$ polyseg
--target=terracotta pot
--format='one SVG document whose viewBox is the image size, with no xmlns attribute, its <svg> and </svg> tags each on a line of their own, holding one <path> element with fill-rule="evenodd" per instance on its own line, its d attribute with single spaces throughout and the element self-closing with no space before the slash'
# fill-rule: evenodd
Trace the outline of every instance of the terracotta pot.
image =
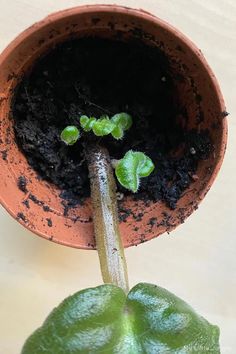
<svg viewBox="0 0 236 354">
<path fill-rule="evenodd" d="M 94 34 L 105 37 L 112 37 L 118 34 L 126 38 L 135 37 L 150 44 L 158 46 L 168 55 L 173 71 L 184 76 L 185 80 L 178 82 L 178 89 L 182 102 L 185 106 L 189 117 L 187 129 L 196 128 L 200 130 L 208 129 L 214 145 L 214 150 L 208 159 L 199 163 L 197 174 L 198 178 L 190 186 L 179 201 L 176 209 L 172 211 L 162 202 L 152 203 L 148 206 L 144 206 L 141 201 L 138 205 L 127 198 L 125 202 L 127 207 L 132 209 L 134 213 L 144 212 L 144 216 L 141 222 L 136 221 L 139 227 L 138 231 L 134 231 L 133 218 L 121 223 L 120 227 L 125 248 L 151 239 L 167 231 L 171 231 L 180 224 L 195 210 L 210 188 L 220 168 L 225 151 L 227 136 L 227 127 L 224 102 L 217 81 L 202 54 L 193 43 L 177 30 L 165 22 L 146 12 L 113 5 L 93 5 L 74 8 L 52 14 L 42 21 L 35 24 L 21 34 L 5 49 L 0 58 L 0 109 L 1 113 L 0 148 L 1 153 L 0 180 L 0 199 L 2 204 L 12 216 L 31 231 L 47 239 L 69 246 L 80 248 L 91 249 L 95 247 L 90 199 L 83 205 L 70 210 L 68 215 L 64 216 L 59 191 L 56 187 L 37 178 L 37 174 L 30 168 L 24 156 L 19 150 L 15 141 L 10 110 L 10 106 L 15 86 L 22 76 L 32 65 L 39 56 L 57 43 L 62 41 L 71 36 L 81 36 Z M 27 181 L 26 188 L 18 189 L 19 176 L 25 176 Z M 150 227 L 150 218 L 157 218 L 157 223 Z"/>
</svg>

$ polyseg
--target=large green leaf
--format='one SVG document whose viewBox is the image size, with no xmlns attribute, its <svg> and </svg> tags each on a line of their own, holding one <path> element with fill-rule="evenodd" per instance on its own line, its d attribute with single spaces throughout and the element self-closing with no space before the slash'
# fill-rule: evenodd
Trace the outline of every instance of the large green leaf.
<svg viewBox="0 0 236 354">
<path fill-rule="evenodd" d="M 32 334 L 26 342 L 22 350 L 22 354 L 91 354 L 95 353 L 128 354 L 155 354 L 159 353 L 168 354 L 204 354 L 208 353 L 215 354 L 220 353 L 219 346 L 219 329 L 208 322 L 183 301 L 163 288 L 141 282 L 133 288 L 126 297 L 122 289 L 110 284 L 84 290 L 77 293 L 63 301 L 49 316 L 41 327 Z"/>
</svg>

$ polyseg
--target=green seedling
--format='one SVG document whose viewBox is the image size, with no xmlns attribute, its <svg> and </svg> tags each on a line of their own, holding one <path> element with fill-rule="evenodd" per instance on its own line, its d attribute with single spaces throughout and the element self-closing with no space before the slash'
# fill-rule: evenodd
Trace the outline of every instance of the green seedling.
<svg viewBox="0 0 236 354">
<path fill-rule="evenodd" d="M 133 192 L 137 192 L 140 184 L 140 178 L 147 177 L 151 174 L 155 167 L 151 159 L 142 152 L 135 152 L 131 150 L 126 153 L 124 157 L 116 163 L 115 169 L 115 173 L 118 180 L 121 185 L 127 189 Z"/>
<path fill-rule="evenodd" d="M 116 161 L 115 170 L 116 177 L 121 185 L 134 193 L 137 192 L 140 184 L 140 178 L 148 177 L 155 167 L 151 159 L 142 152 L 136 152 L 129 150 L 122 159 Z M 104 115 L 98 119 L 84 115 L 80 116 L 80 124 L 85 133 L 92 131 L 95 136 L 102 137 L 111 134 L 115 139 L 119 140 L 124 137 L 124 132 L 131 128 L 132 124 L 132 117 L 126 113 L 118 113 L 111 117 Z M 76 143 L 80 136 L 80 132 L 76 126 L 68 126 L 61 132 L 61 140 L 68 145 L 72 145 Z"/>
<path fill-rule="evenodd" d="M 72 145 L 76 143 L 80 136 L 80 132 L 78 128 L 75 126 L 67 126 L 61 133 L 60 137 L 63 142 L 68 145 Z"/>
<path fill-rule="evenodd" d="M 40 328 L 33 333 L 26 342 L 20 354 L 80 354 L 91 353 L 98 354 L 102 353 L 113 354 L 146 354 L 163 353 L 204 354 L 210 352 L 216 354 L 220 354 L 219 343 L 219 329 L 208 322 L 183 301 L 163 288 L 151 284 L 143 283 L 137 284 L 133 289 L 129 290 L 127 269 L 123 245 L 120 233 L 116 192 L 116 185 L 112 165 L 115 170 L 115 174 L 120 184 L 133 192 L 137 192 L 140 184 L 140 179 L 149 176 L 154 169 L 154 165 L 151 159 L 142 152 L 128 151 L 121 160 L 111 161 L 107 150 L 102 146 L 99 138 L 99 144 L 88 145 L 85 152 L 88 165 L 93 209 L 93 220 L 96 243 L 104 285 L 80 291 L 64 300 L 49 316 Z M 80 125 L 84 132 L 93 132 L 96 136 L 101 137 L 110 134 L 116 139 L 122 139 L 126 130 L 130 129 L 132 122 L 131 116 L 125 113 L 115 114 L 111 119 L 107 116 L 103 116 L 98 119 L 93 117 L 81 116 Z M 72 145 L 77 142 L 80 136 L 79 128 L 70 125 L 61 132 L 61 140 L 67 144 Z"/>
<path fill-rule="evenodd" d="M 84 115 L 80 117 L 80 124 L 84 131 L 88 132 L 92 130 L 95 135 L 98 136 L 105 136 L 110 134 L 116 139 L 122 139 L 124 135 L 124 132 L 129 129 L 132 125 L 132 118 L 129 114 L 125 113 L 119 113 L 110 118 L 106 115 L 102 116 L 98 119 Z"/>
</svg>

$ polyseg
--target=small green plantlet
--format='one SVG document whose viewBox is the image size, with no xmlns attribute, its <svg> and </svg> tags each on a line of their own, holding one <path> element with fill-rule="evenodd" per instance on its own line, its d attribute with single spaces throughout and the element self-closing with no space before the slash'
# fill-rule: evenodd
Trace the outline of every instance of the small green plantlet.
<svg viewBox="0 0 236 354">
<path fill-rule="evenodd" d="M 83 114 L 80 118 L 80 124 L 84 131 L 87 132 L 91 131 L 93 127 L 93 126 L 97 119 L 95 117 L 91 117 L 89 118 L 88 116 L 84 115 Z"/>
<path fill-rule="evenodd" d="M 61 133 L 60 137 L 63 142 L 68 145 L 72 145 L 76 143 L 80 136 L 80 132 L 78 128 L 75 126 L 67 126 Z"/>
<path fill-rule="evenodd" d="M 132 125 L 132 118 L 129 114 L 125 113 L 118 113 L 111 118 L 111 121 L 114 122 L 116 127 L 115 127 L 111 133 L 114 138 L 117 139 L 122 139 L 124 135 L 124 131 L 125 131 L 129 130 Z"/>
<path fill-rule="evenodd" d="M 115 173 L 118 180 L 121 185 L 127 189 L 133 192 L 137 192 L 140 184 L 140 178 L 149 176 L 155 167 L 151 159 L 142 152 L 135 152 L 130 149 L 121 160 L 119 160 L 115 167 Z"/>
<path fill-rule="evenodd" d="M 143 153 L 129 150 L 121 160 L 117 161 L 115 168 L 115 174 L 120 184 L 127 189 L 133 192 L 137 192 L 140 184 L 140 178 L 149 176 L 155 167 L 151 159 Z M 99 137 L 105 136 L 111 134 L 114 138 L 118 140 L 123 138 L 124 134 L 132 125 L 132 117 L 126 113 L 117 113 L 110 119 L 108 115 L 103 115 L 98 119 L 84 115 L 80 116 L 80 125 L 85 132 L 93 131 L 94 134 Z M 61 132 L 61 138 L 67 145 L 73 145 L 78 139 L 80 135 L 79 130 L 74 126 L 68 126 Z"/>
<path fill-rule="evenodd" d="M 84 115 L 80 117 L 80 124 L 84 131 L 88 132 L 92 130 L 95 135 L 98 136 L 105 136 L 111 134 L 114 138 L 118 140 L 123 138 L 124 134 L 124 131 L 128 130 L 131 127 L 132 123 L 132 118 L 129 114 L 125 113 L 119 113 L 110 118 L 106 115 L 102 116 L 98 119 Z"/>
</svg>

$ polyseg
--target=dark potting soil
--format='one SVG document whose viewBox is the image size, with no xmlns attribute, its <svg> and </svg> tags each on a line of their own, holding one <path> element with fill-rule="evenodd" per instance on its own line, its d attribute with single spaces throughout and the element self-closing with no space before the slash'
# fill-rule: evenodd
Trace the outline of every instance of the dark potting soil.
<svg viewBox="0 0 236 354">
<path fill-rule="evenodd" d="M 133 116 L 133 125 L 121 142 L 108 137 L 100 138 L 100 143 L 108 147 L 111 157 L 119 159 L 130 149 L 145 152 L 155 163 L 155 171 L 147 178 L 143 179 L 138 193 L 132 197 L 145 200 L 163 200 L 173 209 L 183 192 L 188 187 L 195 173 L 199 159 L 207 158 L 211 146 L 208 133 L 186 132 L 177 122 L 177 118 L 186 119 L 185 110 L 179 105 L 167 58 L 159 49 L 132 42 L 127 43 L 95 38 L 87 38 L 68 41 L 59 45 L 38 61 L 31 73 L 24 77 L 18 87 L 12 107 L 15 126 L 15 132 L 18 144 L 25 154 L 30 165 L 38 172 L 41 177 L 62 188 L 61 196 L 71 201 L 72 205 L 90 195 L 88 171 L 84 155 L 84 143 L 93 138 L 91 134 L 83 135 L 75 146 L 66 146 L 60 139 L 60 132 L 66 125 L 79 125 L 79 117 L 83 114 L 99 117 L 103 114 L 112 115 L 119 112 L 127 112 Z M 131 194 L 119 185 L 117 190 L 126 194 Z M 27 188 L 21 179 L 18 186 L 22 189 Z M 181 150 L 179 156 L 173 153 Z"/>
</svg>

